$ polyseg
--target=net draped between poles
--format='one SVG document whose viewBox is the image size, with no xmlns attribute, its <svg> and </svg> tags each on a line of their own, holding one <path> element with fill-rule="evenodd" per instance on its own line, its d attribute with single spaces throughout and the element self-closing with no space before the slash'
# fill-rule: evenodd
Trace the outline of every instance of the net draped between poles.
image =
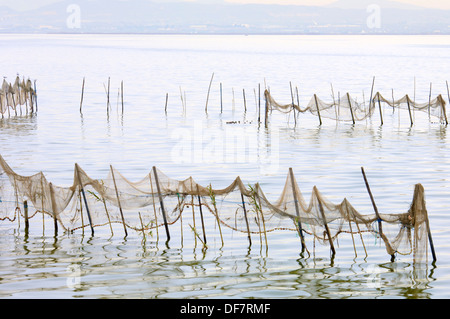
<svg viewBox="0 0 450 319">
<path fill-rule="evenodd" d="M 16 115 L 17 111 L 17 108 L 23 105 L 27 106 L 27 111 L 33 112 L 33 100 L 35 97 L 36 93 L 32 86 L 32 82 L 30 79 L 26 80 L 24 78 L 20 80 L 19 76 L 17 76 L 14 83 L 9 83 L 4 79 L 0 88 L 0 112 L 3 116 L 6 114 L 11 114 L 12 110 Z"/>
<path fill-rule="evenodd" d="M 394 110 L 399 109 L 407 110 L 411 112 L 418 111 L 427 113 L 434 118 L 439 120 L 442 123 L 448 124 L 446 109 L 446 103 L 441 94 L 426 102 L 419 103 L 413 100 L 407 95 L 399 99 L 384 98 L 379 91 L 373 96 L 369 102 L 358 102 L 348 93 L 341 95 L 337 98 L 334 97 L 332 102 L 325 102 L 315 94 L 304 108 L 294 103 L 285 104 L 281 104 L 277 102 L 268 90 L 264 93 L 268 112 L 275 110 L 284 113 L 288 113 L 295 111 L 302 113 L 309 113 L 322 118 L 332 119 L 338 121 L 362 121 L 372 117 L 381 106 L 381 102 Z"/>
<path fill-rule="evenodd" d="M 66 231 L 72 231 L 109 225 L 114 223 L 123 224 L 125 228 L 137 231 L 149 231 L 162 226 L 174 224 L 184 217 L 191 217 L 195 208 L 202 207 L 204 212 L 209 212 L 220 225 L 242 233 L 262 235 L 277 230 L 286 230 L 299 231 L 298 224 L 302 227 L 303 234 L 312 236 L 323 244 L 330 244 L 342 234 L 356 235 L 366 232 L 382 238 L 388 254 L 413 254 L 415 262 L 421 262 L 427 260 L 427 236 L 429 231 L 424 189 L 421 184 L 416 184 L 412 202 L 408 211 L 400 214 L 378 214 L 383 223 L 384 231 L 380 236 L 377 226 L 378 219 L 376 214 L 362 214 L 345 198 L 338 204 L 332 203 L 314 186 L 309 202 L 305 200 L 293 174 L 288 174 L 282 193 L 276 201 L 269 201 L 258 183 L 246 186 L 239 176 L 225 189 L 216 189 L 198 184 L 192 177 L 182 180 L 171 179 L 155 167 L 138 182 L 131 182 L 112 166 L 107 177 L 103 179 L 94 179 L 88 176 L 82 168 L 75 164 L 73 185 L 69 187 L 57 186 L 48 181 L 42 172 L 29 176 L 22 176 L 14 172 L 0 155 L 0 221 L 14 221 L 18 215 L 24 217 L 24 201 L 28 203 L 29 219 L 44 214 L 49 216 Z"/>
</svg>

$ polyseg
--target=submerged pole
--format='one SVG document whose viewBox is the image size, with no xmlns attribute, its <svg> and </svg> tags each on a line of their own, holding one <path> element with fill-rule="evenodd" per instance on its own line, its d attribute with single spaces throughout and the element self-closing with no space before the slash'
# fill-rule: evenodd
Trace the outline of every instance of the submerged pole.
<svg viewBox="0 0 450 319">
<path fill-rule="evenodd" d="M 196 185 L 198 198 L 199 206 L 200 215 L 202 224 L 202 228 L 204 240 L 204 244 L 205 246 L 207 242 L 206 238 L 206 235 L 204 221 L 203 215 L 202 206 L 201 198 L 199 189 L 198 184 Z"/>
<path fill-rule="evenodd" d="M 296 118 L 295 109 L 294 96 L 293 91 L 292 84 L 290 81 L 290 88 L 291 96 L 292 104 L 294 119 L 295 127 L 297 123 Z"/>
<path fill-rule="evenodd" d="M 314 185 L 314 190 L 316 194 L 319 206 L 319 209 L 323 220 L 324 226 L 325 229 L 330 243 L 330 248 L 332 252 L 333 257 L 336 253 L 329 228 L 327 223 L 326 218 L 324 211 L 323 206 L 320 200 L 318 190 Z"/>
<path fill-rule="evenodd" d="M 168 100 L 168 93 L 166 93 L 165 108 L 165 113 L 167 116 L 167 112 Z"/>
<path fill-rule="evenodd" d="M 348 91 L 347 93 L 347 97 L 348 101 L 351 114 L 353 124 L 355 124 L 355 121 L 352 107 L 351 102 L 351 101 Z"/>
<path fill-rule="evenodd" d="M 409 114 L 411 125 L 411 126 L 413 125 L 413 121 L 411 113 L 410 104 L 410 99 L 408 95 L 406 95 L 408 108 Z"/>
<path fill-rule="evenodd" d="M 82 90 L 81 94 L 80 107 L 80 113 L 82 113 L 82 106 L 84 95 L 85 79 L 85 77 L 83 77 Z"/>
<path fill-rule="evenodd" d="M 302 253 L 306 247 L 304 240 L 304 238 L 301 221 L 300 218 L 300 214 L 299 210 L 297 194 L 295 188 L 294 176 L 292 168 L 289 168 L 289 172 L 291 181 L 291 185 L 293 193 L 294 199 L 298 225 L 300 238 L 301 239 L 302 249 Z"/>
<path fill-rule="evenodd" d="M 24 210 L 25 226 L 25 231 L 27 234 L 29 229 L 29 225 L 28 208 L 28 202 L 26 201 L 25 200 L 23 204 L 24 206 Z"/>
<path fill-rule="evenodd" d="M 251 247 L 252 243 L 251 236 L 249 225 L 247 214 L 247 209 L 246 211 L 244 196 L 241 191 L 241 198 L 243 207 L 245 222 L 246 222 L 246 226 L 248 235 L 249 244 Z"/>
<path fill-rule="evenodd" d="M 55 236 L 56 236 L 58 232 L 58 228 L 56 212 L 56 204 L 54 196 L 54 192 L 53 185 L 50 181 L 49 185 L 51 201 L 52 211 L 54 222 L 54 226 Z"/>
<path fill-rule="evenodd" d="M 86 208 L 87 214 L 90 225 L 92 237 L 94 234 L 94 229 L 92 223 L 92 221 L 86 196 L 84 190 L 79 171 L 79 167 L 77 163 L 75 164 L 76 172 L 76 173 L 78 181 L 82 195 Z"/>
<path fill-rule="evenodd" d="M 387 245 L 389 245 L 389 244 L 384 238 L 384 236 L 382 228 L 382 220 L 379 214 L 378 210 L 368 183 L 366 175 L 363 167 L 361 167 L 361 171 L 365 182 L 366 187 L 370 197 L 375 214 L 376 215 L 379 229 L 380 236 L 381 236 Z M 395 256 L 393 253 L 391 256 L 391 261 L 393 261 L 395 260 Z"/>
<path fill-rule="evenodd" d="M 210 92 L 211 87 L 214 76 L 214 72 L 213 71 L 209 85 L 207 96 L 205 108 L 205 113 L 207 113 L 208 104 Z"/>
<path fill-rule="evenodd" d="M 117 200 L 120 213 L 124 229 L 125 235 L 125 237 L 128 236 L 126 225 L 124 217 L 120 200 L 118 190 L 116 183 L 115 176 L 114 174 L 112 165 L 110 165 L 110 169 L 113 180 Z"/>
<path fill-rule="evenodd" d="M 383 118 L 381 106 L 380 100 L 380 96 L 378 93 L 378 102 L 380 115 L 381 125 L 383 125 Z"/>
<path fill-rule="evenodd" d="M 322 126 L 322 122 L 320 112 L 318 103 L 317 96 L 318 95 L 314 94 L 315 102 L 318 115 L 319 119 L 320 126 L 321 124 Z"/>
<path fill-rule="evenodd" d="M 223 96 L 222 87 L 222 83 L 220 83 L 220 96 L 221 110 L 221 114 L 223 111 Z"/>
<path fill-rule="evenodd" d="M 429 241 L 430 245 L 431 253 L 432 251 L 433 262 L 437 262 L 435 261 L 437 260 L 435 250 L 431 233 L 429 222 L 428 213 L 426 219 L 426 224 L 428 236 Z"/>
<path fill-rule="evenodd" d="M 165 212 L 163 200 L 160 188 L 159 181 L 157 173 L 156 168 L 157 167 L 153 166 L 153 170 L 155 177 L 155 181 L 160 202 L 164 223 L 165 228 L 167 237 L 167 241 L 171 240 L 170 239 L 170 235 L 167 220 L 166 214 Z"/>
</svg>

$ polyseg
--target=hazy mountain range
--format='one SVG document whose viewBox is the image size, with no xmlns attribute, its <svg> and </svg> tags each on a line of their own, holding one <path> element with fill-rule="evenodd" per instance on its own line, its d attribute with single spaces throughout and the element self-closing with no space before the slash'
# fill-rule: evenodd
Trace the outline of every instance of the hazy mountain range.
<svg viewBox="0 0 450 319">
<path fill-rule="evenodd" d="M 276 5 L 260 4 L 232 4 L 220 0 L 188 2 L 173 1 L 169 2 L 142 0 L 68 0 L 26 11 L 16 11 L 7 7 L 0 7 L 0 33 L 232 33 L 249 34 L 260 33 L 285 34 L 450 34 L 450 10 L 428 9 L 386 0 L 341 0 L 327 6 Z"/>
</svg>

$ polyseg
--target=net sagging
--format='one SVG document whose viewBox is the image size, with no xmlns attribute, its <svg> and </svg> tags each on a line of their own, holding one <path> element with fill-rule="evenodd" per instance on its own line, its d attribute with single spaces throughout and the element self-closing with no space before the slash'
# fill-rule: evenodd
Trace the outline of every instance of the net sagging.
<svg viewBox="0 0 450 319">
<path fill-rule="evenodd" d="M 276 201 L 270 201 L 258 184 L 246 186 L 238 176 L 227 188 L 214 190 L 211 186 L 201 186 L 191 177 L 184 180 L 171 179 L 155 167 L 139 182 L 131 182 L 111 166 L 108 176 L 103 179 L 91 179 L 79 165 L 75 164 L 73 185 L 69 187 L 60 187 L 49 183 L 42 172 L 29 176 L 23 176 L 16 174 L 0 155 L 0 219 L 14 221 L 18 213 L 24 217 L 23 203 L 27 200 L 30 220 L 39 213 L 51 216 L 66 232 L 109 225 L 122 224 L 125 230 L 147 231 L 170 226 L 183 218 L 186 214 L 190 216 L 200 209 L 203 214 L 212 214 L 216 226 L 228 228 L 241 233 L 265 235 L 276 230 L 292 230 L 313 236 L 321 243 L 331 245 L 342 234 L 360 235 L 366 232 L 382 238 L 388 254 L 413 254 L 416 263 L 427 259 L 427 237 L 429 230 L 424 191 L 421 184 L 416 184 L 413 200 L 410 208 L 406 213 L 392 214 L 362 214 L 346 199 L 337 204 L 331 202 L 314 187 L 309 202 L 306 202 L 290 168 L 282 193 Z M 377 224 L 383 221 L 384 233 L 379 230 Z"/>
<path fill-rule="evenodd" d="M 337 100 L 333 98 L 333 101 L 328 103 L 323 101 L 315 94 L 310 100 L 306 107 L 302 108 L 298 105 L 293 103 L 287 104 L 278 104 L 267 89 L 265 95 L 266 103 L 268 111 L 276 110 L 283 113 L 288 113 L 295 110 L 301 113 L 308 112 L 316 116 L 331 119 L 338 121 L 361 121 L 372 117 L 377 108 L 377 103 L 379 108 L 381 103 L 385 103 L 393 108 L 408 110 L 412 112 L 417 111 L 425 112 L 434 117 L 439 119 L 441 123 L 448 123 L 446 112 L 446 103 L 441 94 L 435 98 L 423 103 L 416 102 L 410 99 L 408 95 L 396 100 L 392 99 L 386 99 L 378 91 L 367 103 L 363 101 L 359 103 L 347 93 L 343 96 L 338 96 Z"/>
<path fill-rule="evenodd" d="M 20 80 L 19 76 L 17 76 L 15 81 L 13 84 L 9 83 L 4 79 L 2 85 L 0 89 L 0 113 L 4 116 L 7 112 L 9 116 L 12 110 L 17 116 L 17 108 L 22 105 L 26 105 L 26 110 L 30 109 L 30 112 L 33 112 L 33 98 L 35 95 L 35 90 L 33 89 L 31 80 L 29 79 L 25 81 L 25 79 Z"/>
</svg>

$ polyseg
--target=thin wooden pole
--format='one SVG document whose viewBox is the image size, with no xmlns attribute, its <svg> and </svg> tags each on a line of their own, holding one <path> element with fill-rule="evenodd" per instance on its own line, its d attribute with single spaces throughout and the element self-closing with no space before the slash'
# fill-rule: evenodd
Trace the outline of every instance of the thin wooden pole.
<svg viewBox="0 0 450 319">
<path fill-rule="evenodd" d="M 320 126 L 321 124 L 322 126 L 322 122 L 319 108 L 317 96 L 318 95 L 314 94 L 315 102 L 318 115 L 319 119 Z"/>
<path fill-rule="evenodd" d="M 168 100 L 168 93 L 166 93 L 165 108 L 165 113 L 167 116 L 167 112 Z"/>
<path fill-rule="evenodd" d="M 126 223 L 124 217 L 122 208 L 120 200 L 117 186 L 113 169 L 112 165 L 110 165 L 110 169 L 113 180 L 117 200 L 119 209 L 120 212 L 123 225 L 125 234 L 125 237 L 128 236 L 127 230 L 126 227 Z"/>
<path fill-rule="evenodd" d="M 208 104 L 210 92 L 211 87 L 214 76 L 214 73 L 212 73 L 211 79 L 209 85 L 207 96 L 205 108 L 205 113 L 207 113 Z"/>
<path fill-rule="evenodd" d="M 375 214 L 376 215 L 379 229 L 380 236 L 383 238 L 384 241 L 384 236 L 382 228 L 382 220 L 380 216 L 370 188 L 365 172 L 363 167 L 361 167 L 361 171 L 365 182 L 366 187 L 370 197 Z M 391 256 L 391 261 L 393 261 L 395 260 L 395 256 L 393 253 Z M 385 241 L 386 245 L 390 245 L 389 243 Z"/>
<path fill-rule="evenodd" d="M 268 123 L 268 118 L 269 104 L 269 100 L 268 102 L 269 94 L 270 94 L 266 89 L 265 94 L 265 126 L 267 129 Z"/>
<path fill-rule="evenodd" d="M 411 126 L 413 125 L 413 121 L 411 113 L 410 104 L 410 99 L 408 95 L 406 95 L 408 108 L 409 114 L 411 125 Z"/>
<path fill-rule="evenodd" d="M 432 84 L 430 81 L 430 88 L 429 97 L 428 112 L 429 119 L 430 121 L 430 117 L 431 101 L 432 88 Z"/>
<path fill-rule="evenodd" d="M 159 195 L 160 204 L 162 212 L 165 228 L 167 237 L 167 241 L 171 240 L 170 239 L 170 235 L 168 226 L 167 219 L 164 206 L 163 200 L 160 188 L 159 181 L 157 173 L 156 168 L 157 167 L 153 166 L 153 170 L 155 177 L 155 182 L 157 187 L 158 197 Z"/>
<path fill-rule="evenodd" d="M 290 88 L 291 96 L 292 104 L 294 119 L 295 127 L 297 123 L 296 118 L 295 109 L 294 96 L 293 91 L 292 84 L 290 81 Z"/>
<path fill-rule="evenodd" d="M 76 173 L 81 192 L 85 203 L 87 214 L 90 225 L 92 237 L 94 234 L 94 229 L 92 223 L 92 221 L 88 205 L 86 196 L 84 190 L 79 171 L 79 167 L 78 164 L 75 164 L 76 169 Z"/>
<path fill-rule="evenodd" d="M 260 123 L 261 107 L 261 96 L 260 87 L 260 83 L 258 83 L 258 126 Z"/>
<path fill-rule="evenodd" d="M 433 260 L 433 262 L 437 262 L 435 261 L 437 260 L 435 250 L 431 233 L 429 221 L 428 216 L 428 214 L 427 213 L 426 220 L 426 224 L 428 235 L 428 237 L 432 254 Z"/>
<path fill-rule="evenodd" d="M 299 211 L 298 200 L 295 185 L 293 170 L 292 168 L 289 168 L 289 172 L 291 181 L 291 185 L 294 198 L 295 208 L 296 210 L 297 220 L 299 232 L 300 237 L 302 246 L 302 252 L 305 250 L 306 246 L 304 241 L 304 237 L 303 233 L 302 226 L 300 218 L 300 213 Z"/>
<path fill-rule="evenodd" d="M 108 82 L 107 97 L 107 107 L 109 113 L 110 103 L 110 77 L 108 77 Z"/>
<path fill-rule="evenodd" d="M 23 204 L 24 206 L 24 210 L 25 226 L 25 231 L 27 234 L 29 229 L 29 225 L 28 208 L 28 202 L 26 201 L 25 200 Z"/>
<path fill-rule="evenodd" d="M 245 222 L 246 222 L 246 226 L 248 235 L 249 244 L 251 247 L 252 243 L 251 236 L 249 225 L 248 219 L 247 212 L 245 204 L 244 196 L 241 191 L 241 198 L 243 207 Z"/>
<path fill-rule="evenodd" d="M 247 110 L 246 101 L 245 89 L 243 89 L 243 95 L 244 107 L 244 111 L 246 114 Z"/>
<path fill-rule="evenodd" d="M 154 193 L 152 182 L 151 173 L 149 173 L 149 179 L 151 188 L 152 198 L 152 202 L 154 211 L 155 223 L 156 227 L 157 241 L 159 241 L 159 236 L 157 215 L 155 202 Z"/>
<path fill-rule="evenodd" d="M 34 97 L 36 109 L 36 112 L 38 112 L 38 109 L 37 96 L 36 84 L 36 80 L 34 80 Z"/>
<path fill-rule="evenodd" d="M 223 111 L 223 96 L 222 87 L 222 83 L 220 83 L 220 96 L 221 110 L 221 114 Z"/>
<path fill-rule="evenodd" d="M 347 93 L 347 97 L 348 101 L 351 114 L 353 124 L 355 124 L 355 121 L 352 107 L 351 102 L 350 96 L 348 92 Z"/>
<path fill-rule="evenodd" d="M 206 237 L 205 227 L 204 222 L 202 209 L 202 205 L 200 193 L 199 189 L 198 184 L 196 186 L 197 190 L 199 206 L 200 215 L 202 224 L 202 228 L 204 241 L 204 245 L 206 245 L 207 242 Z"/>
<path fill-rule="evenodd" d="M 267 233 L 265 225 L 265 221 L 262 209 L 261 200 L 259 194 L 258 195 L 259 189 L 259 183 L 257 183 L 256 186 L 256 192 L 255 194 L 258 200 L 258 204 L 260 209 L 261 218 L 263 223 L 263 227 L 265 239 L 266 249 L 268 249 Z"/>
<path fill-rule="evenodd" d="M 142 219 L 141 214 L 139 211 L 138 213 L 141 225 L 143 236 L 144 237 L 144 241 L 146 241 L 146 238 L 145 231 Z"/>
<path fill-rule="evenodd" d="M 53 185 L 52 183 L 49 183 L 50 194 L 52 207 L 52 211 L 54 222 L 54 226 L 55 236 L 56 236 L 58 232 L 58 228 L 56 212 L 56 204 L 54 196 L 54 192 Z"/>
<path fill-rule="evenodd" d="M 380 96 L 378 93 L 378 102 L 380 115 L 381 125 L 383 125 L 383 118 L 381 106 L 380 100 Z"/>
<path fill-rule="evenodd" d="M 123 79 L 121 82 L 121 98 L 122 112 L 122 116 L 124 112 L 124 94 Z"/>
<path fill-rule="evenodd" d="M 324 226 L 325 229 L 330 243 L 330 248 L 332 252 L 333 257 L 336 253 L 329 228 L 327 223 L 326 218 L 324 211 L 323 206 L 320 200 L 319 195 L 318 189 L 314 186 L 314 191 L 315 191 L 319 206 L 320 213 L 323 220 Z"/>
<path fill-rule="evenodd" d="M 82 107 L 84 95 L 85 79 L 85 77 L 83 77 L 82 90 L 81 94 L 80 107 L 80 113 L 82 113 Z"/>
</svg>

